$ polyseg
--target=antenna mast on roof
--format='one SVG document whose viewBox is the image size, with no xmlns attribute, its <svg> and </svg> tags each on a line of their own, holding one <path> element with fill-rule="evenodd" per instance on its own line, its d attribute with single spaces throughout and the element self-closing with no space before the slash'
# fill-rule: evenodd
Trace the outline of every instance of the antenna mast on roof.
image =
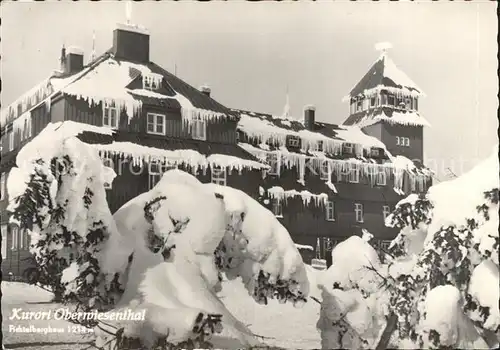
<svg viewBox="0 0 500 350">
<path fill-rule="evenodd" d="M 381 52 L 381 56 L 386 56 L 388 50 L 392 48 L 393 47 L 391 43 L 387 42 L 380 42 L 375 45 L 375 48 L 376 50 Z"/>
<path fill-rule="evenodd" d="M 95 30 L 93 30 L 92 43 L 91 61 L 91 62 L 94 61 L 96 54 L 95 45 L 95 41 L 96 37 L 95 34 Z"/>
<path fill-rule="evenodd" d="M 283 116 L 284 118 L 288 118 L 290 115 L 290 109 L 289 98 L 288 85 L 287 83 L 286 90 L 286 102 L 284 107 Z"/>
<path fill-rule="evenodd" d="M 132 10 L 132 2 L 131 0 L 127 0 L 126 2 L 125 0 L 126 9 L 125 7 L 126 13 L 126 23 L 129 24 L 130 24 L 131 20 Z"/>
</svg>

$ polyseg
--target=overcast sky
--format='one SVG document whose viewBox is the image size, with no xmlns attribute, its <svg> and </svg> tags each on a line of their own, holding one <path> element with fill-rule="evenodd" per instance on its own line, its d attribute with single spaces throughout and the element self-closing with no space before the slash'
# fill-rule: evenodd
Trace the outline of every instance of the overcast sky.
<svg viewBox="0 0 500 350">
<path fill-rule="evenodd" d="M 348 106 L 340 101 L 366 72 L 379 55 L 373 47 L 377 42 L 388 41 L 394 45 L 389 53 L 397 65 L 411 77 L 428 95 L 419 104 L 422 115 L 433 125 L 424 131 L 426 160 L 434 167 L 438 164 L 438 178 L 444 178 L 444 169 L 450 166 L 457 175 L 488 155 L 497 142 L 497 33 L 496 2 L 485 1 L 463 2 L 399 2 L 257 3 L 232 1 L 216 3 L 153 2 L 133 3 L 132 22 L 146 26 L 151 34 L 151 60 L 173 73 L 176 64 L 178 76 L 196 87 L 208 82 L 216 100 L 229 107 L 279 114 L 283 111 L 286 89 L 288 85 L 292 115 L 301 117 L 304 104 L 315 104 L 318 120 L 340 124 L 347 116 Z M 96 3 L 87 2 L 55 3 L 23 3 L 1 2 L 2 107 L 57 69 L 62 44 L 79 46 L 84 49 L 86 62 L 92 47 L 92 31 L 96 33 L 95 47 L 99 54 L 112 46 L 112 31 L 117 22 L 125 22 L 125 4 L 111 1 Z M 465 160 L 463 169 L 458 165 Z"/>
</svg>

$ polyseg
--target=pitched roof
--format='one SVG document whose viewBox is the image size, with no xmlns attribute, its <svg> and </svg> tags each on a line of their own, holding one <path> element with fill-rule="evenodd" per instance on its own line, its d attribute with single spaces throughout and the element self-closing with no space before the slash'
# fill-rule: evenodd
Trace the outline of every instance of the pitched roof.
<svg viewBox="0 0 500 350">
<path fill-rule="evenodd" d="M 332 124 L 321 122 L 315 122 L 313 126 L 313 131 L 308 130 L 302 121 L 288 117 L 281 117 L 268 114 L 234 109 L 233 111 L 239 113 L 240 117 L 238 124 L 238 130 L 246 135 L 247 140 L 259 147 L 266 147 L 275 148 L 284 147 L 289 148 L 287 142 L 287 137 L 294 136 L 300 138 L 303 146 L 309 144 L 309 146 L 320 141 L 324 144 L 329 144 L 333 147 L 324 147 L 332 150 L 337 148 L 341 150 L 343 144 L 348 143 L 358 145 L 363 149 L 380 148 L 385 150 L 385 146 L 382 142 L 375 138 L 365 134 L 357 127 Z M 325 152 L 327 157 L 338 159 L 340 155 L 332 154 Z M 307 151 L 301 150 L 301 154 L 312 155 Z M 290 152 L 297 152 L 297 149 L 289 149 Z M 304 148 L 315 148 L 313 147 L 301 147 Z"/>
<path fill-rule="evenodd" d="M 418 95 L 422 95 L 423 91 L 401 70 L 397 67 L 391 59 L 384 52 L 377 60 L 363 77 L 350 92 L 348 97 L 354 97 L 364 93 L 368 90 L 380 88 L 395 89 L 402 89 L 409 93 Z"/>
<path fill-rule="evenodd" d="M 352 114 L 343 122 L 343 125 L 355 125 L 361 128 L 383 121 L 393 124 L 398 124 L 416 126 L 430 126 L 429 122 L 416 111 L 398 110 L 394 110 L 394 108 L 388 107 L 379 107 L 367 110 Z"/>
<path fill-rule="evenodd" d="M 156 105 L 163 105 L 168 102 L 172 107 L 181 108 L 184 118 L 200 117 L 204 118 L 236 118 L 230 110 L 210 97 L 154 63 L 138 64 L 122 59 L 114 58 L 109 50 L 86 66 L 81 71 L 71 75 L 59 73 L 53 74 L 17 99 L 1 111 L 0 125 L 3 127 L 31 109 L 58 93 L 68 94 L 84 100 L 91 104 L 95 104 L 103 102 L 112 102 L 126 109 L 130 119 L 136 110 L 144 103 Z M 150 75 L 160 77 L 162 86 L 156 91 L 143 90 L 141 80 Z"/>
</svg>

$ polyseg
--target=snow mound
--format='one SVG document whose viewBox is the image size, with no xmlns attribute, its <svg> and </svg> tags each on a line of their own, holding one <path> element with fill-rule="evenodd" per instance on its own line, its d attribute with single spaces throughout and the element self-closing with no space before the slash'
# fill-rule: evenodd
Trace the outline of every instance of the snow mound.
<svg viewBox="0 0 500 350">
<path fill-rule="evenodd" d="M 384 277 L 387 273 L 380 263 L 377 253 L 362 237 L 353 236 L 334 247 L 332 254 L 332 264 L 329 269 L 322 274 L 319 285 L 323 299 L 320 317 L 317 326 L 321 333 L 323 348 L 374 348 L 380 331 L 384 324 L 383 320 L 388 313 L 388 298 L 381 287 Z"/>
<path fill-rule="evenodd" d="M 267 298 L 276 298 L 281 301 L 302 301 L 308 293 L 308 283 L 307 274 L 301 258 L 288 233 L 267 209 L 242 192 L 228 187 L 200 183 L 194 176 L 178 170 L 166 171 L 159 183 L 150 191 L 130 201 L 117 211 L 114 216 L 119 230 L 123 235 L 125 250 L 133 252 L 125 292 L 118 307 L 156 308 L 155 315 L 176 313 L 185 309 L 187 313 L 181 319 L 186 327 L 180 327 L 177 322 L 171 326 L 154 318 L 148 318 L 154 329 L 174 332 L 183 340 L 193 325 L 193 318 L 200 313 L 208 315 L 221 315 L 225 331 L 246 346 L 258 343 L 246 326 L 236 319 L 216 295 L 221 290 L 221 272 L 232 278 L 240 277 L 247 290 L 257 301 L 267 303 Z M 135 336 L 140 336 L 138 328 L 128 326 Z"/>
</svg>

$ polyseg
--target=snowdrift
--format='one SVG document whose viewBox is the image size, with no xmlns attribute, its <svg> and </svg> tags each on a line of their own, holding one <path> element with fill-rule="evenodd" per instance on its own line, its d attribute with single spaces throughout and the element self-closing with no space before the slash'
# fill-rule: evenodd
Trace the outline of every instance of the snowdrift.
<svg viewBox="0 0 500 350">
<path fill-rule="evenodd" d="M 244 193 L 231 188 L 202 184 L 192 175 L 176 170 L 166 172 L 156 187 L 125 204 L 113 217 L 109 211 L 104 186 L 115 174 L 106 169 L 96 149 L 74 137 L 85 130 L 107 133 L 107 129 L 69 122 L 50 125 L 20 151 L 8 185 L 12 200 L 9 205 L 11 220 L 30 230 L 33 246 L 32 251 L 40 266 L 62 266 L 62 278 L 53 277 L 53 286 L 62 287 L 64 300 L 78 306 L 81 311 L 96 309 L 109 313 L 128 309 L 134 312 L 145 310 L 145 320 L 95 322 L 98 345 L 111 344 L 118 346 L 154 346 L 167 343 L 182 346 L 207 347 L 212 334 L 224 331 L 245 346 L 260 344 L 254 334 L 228 311 L 217 295 L 224 274 L 229 278 L 241 277 L 247 291 L 257 302 L 267 304 L 269 298 L 298 305 L 305 302 L 309 289 L 306 270 L 298 251 L 286 230 L 270 212 Z"/>
</svg>

